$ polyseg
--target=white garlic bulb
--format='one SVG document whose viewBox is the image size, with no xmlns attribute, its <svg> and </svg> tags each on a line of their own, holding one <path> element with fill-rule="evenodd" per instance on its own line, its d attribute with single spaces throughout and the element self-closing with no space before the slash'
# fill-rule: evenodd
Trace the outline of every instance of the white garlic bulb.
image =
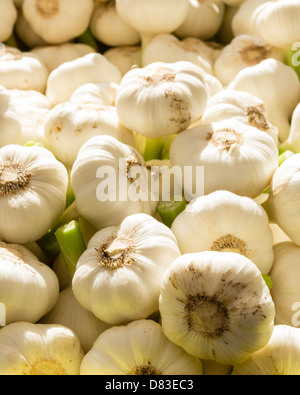
<svg viewBox="0 0 300 395">
<path fill-rule="evenodd" d="M 169 339 L 197 358 L 212 360 L 224 364 L 231 365 L 242 362 L 249 358 L 255 351 L 259 350 L 267 344 L 272 334 L 274 324 L 275 308 L 268 288 L 258 268 L 251 260 L 237 253 L 227 252 L 206 251 L 201 253 L 185 254 L 175 260 L 170 267 L 164 274 L 161 285 L 160 304 L 161 321 L 164 332 Z"/>
<path fill-rule="evenodd" d="M 268 344 L 260 350 L 256 351 L 248 360 L 243 363 L 235 365 L 232 374 L 235 376 L 240 375 L 244 376 L 249 375 L 287 376 L 300 375 L 300 328 L 295 328 L 285 325 L 275 325 L 272 336 Z"/>
<path fill-rule="evenodd" d="M 169 228 L 148 215 L 141 213 L 127 216 L 119 226 L 105 228 L 96 233 L 89 242 L 87 249 L 79 259 L 72 284 L 74 295 L 82 306 L 93 313 L 99 319 L 112 325 L 117 325 L 138 319 L 146 318 L 158 310 L 158 303 L 161 277 L 165 271 L 180 254 L 176 239 Z"/>
<path fill-rule="evenodd" d="M 99 336 L 90 352 L 85 355 L 81 365 L 80 374 L 84 376 L 93 375 L 202 375 L 203 371 L 202 362 L 190 355 L 167 339 L 162 330 L 159 324 L 151 320 L 137 320 L 125 326 L 114 327 L 109 329 Z"/>
<path fill-rule="evenodd" d="M 300 153 L 300 102 L 299 102 L 294 111 L 292 115 L 291 122 L 291 126 L 289 134 L 287 140 L 283 143 L 286 144 L 286 142 L 288 146 L 293 152 L 297 153 Z"/>
<path fill-rule="evenodd" d="M 22 126 L 14 105 L 13 104 L 9 94 L 9 90 L 1 86 L 0 87 L 0 148 L 8 144 L 12 144 L 16 143 L 21 134 Z"/>
<path fill-rule="evenodd" d="M 217 190 L 227 190 L 239 195 L 255 198 L 268 187 L 275 171 L 278 167 L 278 149 L 273 139 L 268 134 L 234 119 L 206 124 L 202 124 L 187 130 L 177 135 L 170 146 L 170 160 L 172 166 L 177 166 L 181 169 L 183 190 L 185 197 L 188 201 L 202 194 L 208 194 Z M 204 171 L 203 175 L 197 174 L 197 169 Z"/>
<path fill-rule="evenodd" d="M 232 30 L 235 37 L 242 34 L 246 34 L 257 37 L 261 37 L 260 36 L 257 31 L 255 24 L 255 14 L 257 9 L 269 0 L 245 0 L 239 5 L 238 5 L 237 9 L 232 19 Z"/>
<path fill-rule="evenodd" d="M 0 149 L 0 214 L 1 218 L 0 227 L 0 238 L 7 242 L 18 243 L 22 244 L 36 241 L 43 236 L 60 216 L 65 208 L 68 183 L 68 173 L 66 169 L 54 156 L 51 152 L 44 148 L 36 146 L 28 147 L 24 147 L 17 145 L 8 145 Z"/>
<path fill-rule="evenodd" d="M 3 42 L 7 40 L 11 35 L 13 31 L 14 25 L 17 19 L 17 10 L 14 4 L 13 0 L 2 0 L 0 6 L 0 42 Z"/>
<path fill-rule="evenodd" d="M 103 54 L 108 60 L 118 68 L 123 76 L 129 71 L 133 68 L 140 66 L 141 52 L 141 47 L 137 45 L 138 46 L 123 46 L 113 47 L 106 50 Z"/>
<path fill-rule="evenodd" d="M 114 106 L 116 97 L 120 85 L 110 82 L 103 82 L 101 83 L 90 83 L 84 84 L 77 88 L 71 96 L 70 98 L 70 102 L 79 104 L 82 103 L 86 104 L 87 103 L 93 103 L 104 106 Z"/>
<path fill-rule="evenodd" d="M 39 261 L 37 257 L 22 245 L 0 242 L 0 299 L 5 307 L 5 320 L 7 325 L 14 322 L 23 321 L 34 323 L 51 310 L 57 301 L 59 294 L 59 285 L 58 280 L 54 272 L 46 265 Z"/>
<path fill-rule="evenodd" d="M 227 191 L 217 191 L 205 196 L 199 196 L 189 203 L 184 211 L 177 216 L 173 223 L 171 228 L 178 242 L 179 247 L 182 253 L 192 253 L 210 250 L 211 251 L 235 252 L 243 255 L 250 259 L 259 269 L 264 274 L 268 274 L 272 266 L 274 257 L 272 232 L 269 226 L 269 220 L 267 215 L 260 205 L 250 198 L 239 196 Z"/>
<path fill-rule="evenodd" d="M 205 79 L 203 70 L 199 67 L 189 62 L 183 61 L 172 63 L 156 62 L 142 68 L 135 68 L 128 72 L 122 79 L 116 101 L 116 108 L 120 120 L 127 128 L 147 137 L 153 138 L 177 133 L 187 128 L 193 122 L 200 118 L 204 110 L 207 103 L 207 93 Z M 135 108 L 135 117 L 131 115 L 132 108 Z"/>
<path fill-rule="evenodd" d="M 33 376 L 37 375 L 46 376 L 56 376 L 60 375 L 65 376 L 79 375 L 80 371 L 80 366 L 84 355 L 77 337 L 70 329 L 60 325 L 50 325 L 34 324 L 26 322 L 18 322 L 1 329 L 0 334 L 0 369 L 1 375 L 18 376 Z"/>
</svg>

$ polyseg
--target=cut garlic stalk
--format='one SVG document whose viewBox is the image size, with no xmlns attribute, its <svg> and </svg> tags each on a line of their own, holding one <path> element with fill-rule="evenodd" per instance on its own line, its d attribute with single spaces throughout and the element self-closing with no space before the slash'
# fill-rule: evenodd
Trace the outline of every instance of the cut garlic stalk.
<svg viewBox="0 0 300 395">
<path fill-rule="evenodd" d="M 169 339 L 192 355 L 198 358 L 212 360 L 219 363 L 231 365 L 242 362 L 249 358 L 253 353 L 266 345 L 270 339 L 273 330 L 275 311 L 274 305 L 268 288 L 257 266 L 249 259 L 239 254 L 230 252 L 205 251 L 200 253 L 186 254 L 176 259 L 165 273 L 161 283 L 160 306 L 162 325 L 164 332 Z"/>
<path fill-rule="evenodd" d="M 199 67 L 189 62 L 181 61 L 174 63 L 155 62 L 143 68 L 135 68 L 128 72 L 122 79 L 116 101 L 116 109 L 121 122 L 129 129 L 148 137 L 154 138 L 177 133 L 187 128 L 192 122 L 197 120 L 202 114 L 207 103 L 207 95 L 204 71 Z M 132 108 L 135 108 L 135 117 L 131 115 Z"/>
<path fill-rule="evenodd" d="M 274 141 L 269 135 L 254 127 L 233 119 L 207 124 L 203 124 L 185 131 L 176 136 L 171 145 L 170 152 L 171 165 L 181 167 L 183 179 L 182 183 L 186 200 L 190 201 L 201 194 L 208 194 L 217 190 L 227 190 L 237 194 L 254 198 L 264 191 L 268 186 L 275 171 L 278 167 L 278 149 Z M 203 168 L 204 177 L 197 176 L 197 168 Z"/>
<path fill-rule="evenodd" d="M 20 245 L 0 242 L 0 301 L 5 305 L 5 320 L 7 324 L 19 321 L 24 321 L 34 323 L 51 310 L 57 301 L 59 294 L 59 285 L 58 280 L 54 272 L 46 265 L 39 261 L 37 257 L 26 248 Z"/>
<path fill-rule="evenodd" d="M 1 329 L 0 334 L 0 375 L 11 375 L 32 376 L 39 375 L 44 376 L 75 375 L 79 375 L 83 354 L 78 338 L 70 329 L 60 325 L 49 325 L 35 324 L 24 322 L 18 322 Z"/>
<path fill-rule="evenodd" d="M 235 365 L 232 374 L 233 376 L 242 375 L 242 376 L 249 375 L 260 375 L 279 376 L 300 375 L 300 328 L 295 328 L 285 325 L 275 325 L 272 336 L 268 344 L 263 348 L 254 353 L 248 360 L 241 364 Z"/>
<path fill-rule="evenodd" d="M 182 253 L 191 253 L 205 251 L 209 250 L 214 251 L 236 252 L 252 260 L 263 274 L 268 274 L 272 266 L 274 257 L 272 232 L 269 226 L 268 216 L 261 206 L 251 199 L 247 197 L 242 197 L 227 191 L 217 191 L 205 196 L 200 196 L 193 200 L 189 204 L 183 212 L 177 216 L 171 228 L 178 242 L 179 247 Z"/>
<path fill-rule="evenodd" d="M 87 249 L 79 259 L 73 281 L 73 291 L 80 304 L 101 320 L 112 325 L 116 325 L 139 319 L 146 318 L 158 310 L 158 304 L 161 276 L 170 265 L 180 254 L 176 239 L 169 228 L 146 214 L 128 215 L 119 226 L 105 228 L 95 234 L 90 241 Z"/>
<path fill-rule="evenodd" d="M 168 340 L 164 334 L 159 324 L 151 320 L 137 320 L 125 326 L 116 327 L 109 329 L 99 336 L 90 352 L 86 354 L 82 362 L 81 367 L 80 374 L 84 376 L 91 375 L 202 375 L 203 371 L 201 362 Z"/>
<path fill-rule="evenodd" d="M 36 146 L 30 147 L 24 147 L 17 145 L 8 145 L 0 149 L 0 214 L 1 218 L 0 227 L 0 238 L 4 241 L 23 244 L 35 241 L 42 237 L 60 216 L 65 208 L 68 183 L 68 174 L 66 168 L 56 159 L 52 153 L 44 148 Z"/>
</svg>

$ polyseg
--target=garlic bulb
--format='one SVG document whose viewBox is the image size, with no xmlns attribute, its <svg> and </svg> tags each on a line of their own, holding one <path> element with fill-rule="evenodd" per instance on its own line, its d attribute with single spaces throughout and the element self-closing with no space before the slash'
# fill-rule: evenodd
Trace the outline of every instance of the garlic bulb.
<svg viewBox="0 0 300 395">
<path fill-rule="evenodd" d="M 239 36 L 237 35 L 245 34 L 257 37 L 261 37 L 260 36 L 257 31 L 255 24 L 255 14 L 258 8 L 265 3 L 270 1 L 266 0 L 244 0 L 238 7 L 232 19 L 232 29 L 234 36 Z"/>
<path fill-rule="evenodd" d="M 117 47 L 113 47 L 106 50 L 103 54 L 108 60 L 118 68 L 123 76 L 129 71 L 133 68 L 138 66 L 140 64 L 141 52 L 141 46 L 119 46 Z"/>
<path fill-rule="evenodd" d="M 90 26 L 91 32 L 95 38 L 106 45 L 111 47 L 124 46 L 138 45 L 141 39 L 139 33 L 121 17 L 116 8 L 116 4 L 115 0 L 107 0 L 109 1 L 102 2 L 97 5 L 92 15 Z"/>
<path fill-rule="evenodd" d="M 82 307 L 78 302 L 73 293 L 71 285 L 67 288 L 60 292 L 58 300 L 52 310 L 39 321 L 39 323 L 46 324 L 58 324 L 69 328 L 77 335 L 84 353 L 87 353 L 92 347 L 99 335 L 111 327 L 111 326 L 99 320 L 91 313 Z"/>
<path fill-rule="evenodd" d="M 79 259 L 72 282 L 74 295 L 82 306 L 93 313 L 99 319 L 112 325 L 117 325 L 148 317 L 158 310 L 158 303 L 161 277 L 165 271 L 180 254 L 176 239 L 170 229 L 147 214 L 140 213 L 127 216 L 119 226 L 105 228 L 96 233 L 89 242 L 87 249 Z"/>
<path fill-rule="evenodd" d="M 286 325 L 275 325 L 271 339 L 267 345 L 253 354 L 248 360 L 243 363 L 234 366 L 232 374 L 233 376 L 241 375 L 251 375 L 288 376 L 299 375 L 300 373 L 300 329 L 291 327 Z"/>
<path fill-rule="evenodd" d="M 118 84 L 120 83 L 122 77 L 118 68 L 107 60 L 105 56 L 99 53 L 91 53 L 84 56 L 62 64 L 50 73 L 47 83 L 46 95 L 53 106 L 60 103 L 68 101 L 75 90 L 84 84 L 93 83 L 112 82 Z"/>
<path fill-rule="evenodd" d="M 153 138 L 177 133 L 187 128 L 191 123 L 201 117 L 207 103 L 207 93 L 203 69 L 189 62 L 180 61 L 175 63 L 156 62 L 142 68 L 135 68 L 128 72 L 122 79 L 116 101 L 116 107 L 120 122 L 124 124 L 127 128 L 136 132 L 144 136 Z M 135 108 L 135 117 L 132 116 L 132 108 Z"/>
<path fill-rule="evenodd" d="M 18 322 L 1 329 L 0 334 L 0 375 L 23 376 L 32 376 L 39 375 L 43 376 L 74 375 L 79 375 L 83 354 L 81 350 L 79 341 L 75 334 L 69 329 L 60 325 L 49 325 L 35 324 L 24 322 Z"/>
<path fill-rule="evenodd" d="M 22 12 L 19 11 L 17 20 L 15 24 L 15 30 L 18 36 L 22 38 L 22 40 L 26 45 L 29 49 L 36 47 L 48 45 L 46 41 L 37 33 L 33 30 L 31 26 L 25 18 Z"/>
<path fill-rule="evenodd" d="M 20 121 L 22 125 L 22 132 L 20 137 L 17 142 L 18 144 L 23 145 L 29 142 L 33 141 L 44 145 L 46 142 L 44 132 L 44 126 L 46 118 L 49 114 L 50 110 L 43 108 L 35 108 L 33 107 L 29 108 L 29 106 L 25 106 L 18 109 L 18 114 Z"/>
<path fill-rule="evenodd" d="M 225 9 L 224 3 L 220 0 L 189 0 L 189 8 L 188 13 L 181 25 L 174 31 L 175 35 L 181 38 L 190 37 L 194 37 L 199 38 L 203 40 L 207 40 L 212 38 L 218 31 L 220 27 L 223 20 Z"/>
<path fill-rule="evenodd" d="M 13 31 L 14 25 L 17 19 L 17 10 L 14 4 L 13 0 L 2 0 L 0 6 L 0 42 L 3 42 L 7 40 L 11 35 Z"/>
<path fill-rule="evenodd" d="M 90 83 L 84 84 L 77 88 L 71 96 L 70 101 L 71 103 L 80 104 L 84 104 L 93 103 L 97 104 L 101 106 L 114 106 L 116 97 L 120 85 L 110 82 L 103 82 L 98 84 L 96 83 Z"/>
<path fill-rule="evenodd" d="M 60 44 L 71 40 L 81 35 L 88 28 L 94 5 L 93 0 L 85 0 L 83 3 L 82 0 L 24 0 L 22 6 L 22 13 L 30 25 L 33 31 L 40 35 L 48 44 Z"/>
<path fill-rule="evenodd" d="M 68 174 L 66 169 L 54 156 L 51 152 L 43 148 L 37 146 L 29 147 L 24 147 L 17 145 L 8 145 L 0 149 L 0 214 L 1 218 L 0 227 L 0 239 L 8 242 L 24 244 L 35 241 L 42 237 L 59 217 L 62 213 L 65 207 L 68 182 Z"/>
<path fill-rule="evenodd" d="M 274 220 L 291 240 L 296 244 L 300 246 L 300 237 L 298 228 L 300 211 L 299 188 L 299 172 L 300 154 L 295 154 L 285 160 L 283 164 L 277 169 L 273 176 L 270 188 L 269 205 Z"/>
<path fill-rule="evenodd" d="M 76 200 L 77 209 L 79 213 L 98 229 L 110 226 L 117 226 L 129 215 L 137 213 L 143 213 L 151 215 L 155 214 L 158 201 L 158 196 L 152 196 L 148 181 L 148 175 L 144 160 L 137 150 L 132 147 L 121 142 L 112 136 L 104 135 L 100 135 L 90 139 L 82 146 L 74 163 L 71 174 L 71 181 Z"/>
<path fill-rule="evenodd" d="M 161 284 L 160 305 L 161 321 L 164 332 L 169 339 L 197 358 L 212 360 L 219 363 L 233 365 L 244 361 L 268 343 L 272 334 L 274 324 L 275 308 L 268 288 L 257 266 L 249 259 L 239 254 L 230 252 L 205 251 L 191 254 L 185 254 L 175 260 L 163 276 Z"/>
<path fill-rule="evenodd" d="M 290 120 L 294 110 L 300 100 L 300 82 L 296 72 L 290 67 L 275 59 L 270 58 L 263 61 L 256 65 L 245 68 L 238 73 L 234 79 L 228 86 L 231 89 L 240 90 L 245 91 L 258 97 L 264 101 L 270 122 L 279 129 L 279 141 L 284 142 L 288 136 L 290 129 Z"/>
<path fill-rule="evenodd" d="M 0 242 L 0 300 L 5 305 L 6 325 L 18 321 L 24 321 L 34 323 L 51 310 L 57 301 L 59 294 L 59 287 L 58 280 L 54 272 L 46 265 L 39 261 L 39 259 L 25 247 L 21 245 Z"/>
<path fill-rule="evenodd" d="M 0 148 L 8 144 L 15 144 L 21 134 L 22 126 L 11 100 L 8 90 L 0 86 Z"/>
<path fill-rule="evenodd" d="M 80 374 L 84 376 L 93 375 L 202 375 L 203 371 L 201 362 L 168 340 L 164 334 L 159 324 L 151 320 L 137 320 L 125 326 L 115 327 L 109 329 L 99 336 L 90 352 L 85 355 L 81 365 Z"/>
<path fill-rule="evenodd" d="M 274 246 L 274 263 L 270 275 L 272 282 L 271 294 L 276 308 L 275 324 L 280 325 L 299 326 L 299 323 L 296 318 L 295 311 L 296 304 L 300 299 L 299 280 L 300 282 L 300 267 L 299 263 L 300 259 L 300 247 L 289 241 L 279 243 Z"/>
<path fill-rule="evenodd" d="M 140 34 L 143 46 L 146 46 L 150 39 L 161 33 L 170 33 L 176 30 L 183 22 L 188 14 L 189 6 L 189 0 L 153 0 L 150 2 L 147 0 L 116 0 L 116 8 L 118 13 L 124 20 L 127 23 Z"/>
<path fill-rule="evenodd" d="M 45 120 L 44 129 L 45 144 L 47 148 L 55 154 L 56 158 L 64 164 L 68 168 L 72 167 L 77 157 L 79 150 L 86 141 L 95 136 L 103 135 L 103 134 L 112 136 L 125 144 L 132 145 L 134 140 L 133 133 L 127 129 L 120 123 L 114 106 L 103 106 L 96 103 L 76 103 L 66 102 L 57 105 L 51 110 Z"/>
<path fill-rule="evenodd" d="M 70 42 L 62 44 L 56 45 L 34 46 L 30 52 L 37 55 L 42 61 L 46 66 L 49 72 L 50 73 L 62 64 L 76 59 L 84 56 L 90 53 L 95 53 L 95 49 L 89 45 L 80 43 L 75 43 Z"/>
<path fill-rule="evenodd" d="M 178 242 L 179 248 L 183 254 L 207 251 L 235 252 L 245 256 L 253 262 L 263 274 L 268 274 L 272 266 L 274 257 L 272 232 L 269 226 L 269 220 L 267 215 L 260 205 L 253 200 L 247 197 L 242 197 L 227 191 L 217 191 L 205 196 L 199 196 L 189 203 L 184 211 L 177 216 L 172 225 L 172 230 Z"/>
<path fill-rule="evenodd" d="M 180 166 L 182 174 L 182 182 L 185 198 L 189 201 L 202 194 L 208 194 L 217 190 L 227 190 L 239 195 L 255 198 L 268 187 L 274 172 L 278 167 L 278 150 L 274 141 L 268 134 L 234 119 L 200 125 L 180 133 L 173 141 L 170 148 L 170 159 L 172 166 Z M 197 169 L 203 169 L 204 176 L 197 175 Z"/>
<path fill-rule="evenodd" d="M 282 242 L 291 241 L 291 240 L 282 230 L 276 223 L 272 223 L 270 222 L 269 226 L 270 226 L 273 236 L 273 245 L 275 245 Z M 268 199 L 268 194 L 267 197 Z"/>
<path fill-rule="evenodd" d="M 142 63 L 144 67 L 156 62 L 174 63 L 180 61 L 187 61 L 192 63 L 204 70 L 207 73 L 212 74 L 214 73 L 213 69 L 215 58 L 219 55 L 220 49 L 218 46 L 212 47 L 206 42 L 197 38 L 191 37 L 185 38 L 181 40 L 172 34 L 161 34 L 154 37 L 149 43 L 142 53 Z"/>
<path fill-rule="evenodd" d="M 298 153 L 300 153 L 300 102 L 299 102 L 294 111 L 292 115 L 291 122 L 291 126 L 289 134 L 285 144 L 287 143 L 289 147 L 290 148 L 291 148 L 293 152 Z"/>
<path fill-rule="evenodd" d="M 36 91 L 44 93 L 46 86 L 49 73 L 45 65 L 34 55 L 28 52 L 23 52 L 15 48 L 2 46 L 0 48 L 0 84 L 8 89 L 36 90 Z"/>
<path fill-rule="evenodd" d="M 255 65 L 268 58 L 273 58 L 283 62 L 285 61 L 285 56 L 283 51 L 275 47 L 273 47 L 262 39 L 257 37 L 244 34 L 236 37 L 227 45 L 222 50 L 214 65 L 215 76 L 221 81 L 224 86 L 229 85 L 236 76 L 238 72 L 247 67 Z"/>
<path fill-rule="evenodd" d="M 19 114 L 23 112 L 23 107 L 28 109 L 33 108 L 51 109 L 51 105 L 45 94 L 35 90 L 10 89 L 7 92 L 11 99 L 12 103 L 16 110 Z"/>
<path fill-rule="evenodd" d="M 274 142 L 278 145 L 278 128 L 273 125 L 269 122 L 269 117 L 264 102 L 259 98 L 245 91 L 241 91 L 230 89 L 222 89 L 210 98 L 208 102 L 205 110 L 201 118 L 201 123 L 219 122 L 228 119 L 235 119 L 246 124 L 254 127 L 265 132 L 273 138 Z"/>
</svg>

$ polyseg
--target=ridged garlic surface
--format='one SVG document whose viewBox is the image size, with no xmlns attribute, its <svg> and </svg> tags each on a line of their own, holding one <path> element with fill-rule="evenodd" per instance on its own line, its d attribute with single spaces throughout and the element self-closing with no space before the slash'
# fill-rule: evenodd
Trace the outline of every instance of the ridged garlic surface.
<svg viewBox="0 0 300 395">
<path fill-rule="evenodd" d="M 285 55 L 283 51 L 277 48 L 272 46 L 267 42 L 260 38 L 244 34 L 236 37 L 227 45 L 222 50 L 214 65 L 214 69 L 215 75 L 225 86 L 229 85 L 238 73 L 238 72 L 247 67 L 255 65 L 268 58 L 273 58 L 283 62 L 285 61 Z"/>
<path fill-rule="evenodd" d="M 125 326 L 114 327 L 109 329 L 99 336 L 90 352 L 85 355 L 81 365 L 80 374 L 84 376 L 95 375 L 151 375 L 155 376 L 166 375 L 203 375 L 202 363 L 196 358 L 190 355 L 167 339 L 162 330 L 159 324 L 151 320 L 137 320 Z"/>
<path fill-rule="evenodd" d="M 83 307 L 94 314 L 99 319 L 112 325 L 123 324 L 134 320 L 146 318 L 158 310 L 158 302 L 162 275 L 175 259 L 181 255 L 175 237 L 169 228 L 148 215 L 140 213 L 127 216 L 119 226 L 105 228 L 96 233 L 90 241 L 87 248 L 78 261 L 72 284 L 74 295 Z"/>
<path fill-rule="evenodd" d="M 199 196 L 189 203 L 183 212 L 178 215 L 174 221 L 171 228 L 178 242 L 179 248 L 183 254 L 205 251 L 235 252 L 245 256 L 253 262 L 263 274 L 268 274 L 272 266 L 274 257 L 272 232 L 269 226 L 269 221 L 268 216 L 261 206 L 252 199 L 245 197 L 239 196 L 227 191 L 217 191 L 205 196 Z"/>
<path fill-rule="evenodd" d="M 91 32 L 96 39 L 108 46 L 112 47 L 125 46 L 138 45 L 141 40 L 139 33 L 129 24 L 124 20 L 117 11 L 115 0 L 109 0 L 107 1 L 98 3 L 95 8 L 92 15 L 90 25 Z"/>
<path fill-rule="evenodd" d="M 227 190 L 236 194 L 253 198 L 257 197 L 268 186 L 275 171 L 278 167 L 278 149 L 273 139 L 266 133 L 252 126 L 247 125 L 237 120 L 233 119 L 205 124 L 200 124 L 177 135 L 170 146 L 170 160 L 172 166 L 180 166 L 183 180 L 182 182 L 185 198 L 189 201 L 201 194 L 207 194 L 219 190 Z M 203 168 L 204 177 L 197 179 L 197 167 Z M 191 171 L 185 171 L 185 167 L 190 167 Z"/>
<path fill-rule="evenodd" d="M 244 0 L 238 7 L 236 12 L 232 19 L 232 30 L 235 37 L 242 34 L 247 34 L 253 36 L 260 37 L 257 31 L 255 24 L 255 15 L 256 11 L 259 7 L 261 5 L 267 2 L 269 0 Z"/>
<path fill-rule="evenodd" d="M 22 244 L 36 241 L 43 236 L 60 216 L 65 208 L 68 183 L 68 173 L 65 167 L 55 157 L 51 152 L 44 148 L 36 146 L 30 147 L 24 147 L 17 145 L 8 145 L 0 149 L 0 237 L 3 241 Z"/>
<path fill-rule="evenodd" d="M 24 322 L 19 322 L 8 325 L 0 330 L 0 375 L 17 376 L 66 376 L 79 375 L 80 371 L 80 366 L 84 355 L 77 337 L 70 329 L 59 325 L 49 325 L 35 324 Z"/>
<path fill-rule="evenodd" d="M 94 5 L 93 0 L 66 0 L 24 0 L 22 4 L 22 12 L 25 18 L 28 22 L 33 30 L 45 40 L 48 44 L 58 44 L 70 41 L 84 33 L 87 28 L 88 28 Z"/>
<path fill-rule="evenodd" d="M 257 266 L 249 259 L 239 254 L 230 252 L 205 251 L 199 253 L 185 254 L 175 260 L 163 276 L 161 284 L 160 305 L 161 320 L 163 331 L 170 340 L 197 358 L 212 360 L 222 364 L 231 365 L 243 362 L 250 357 L 253 352 L 259 350 L 267 344 L 272 334 L 274 324 L 275 308 L 268 288 Z"/>
<path fill-rule="evenodd" d="M 133 68 L 138 66 L 140 64 L 141 54 L 141 47 L 138 45 L 134 46 L 123 46 L 113 47 L 106 50 L 103 54 L 106 58 L 120 70 L 122 77 Z"/>
<path fill-rule="evenodd" d="M 134 139 L 133 132 L 124 127 L 120 122 L 114 106 L 105 106 L 94 103 L 79 103 L 65 102 L 55 106 L 48 114 L 45 119 L 44 128 L 45 146 L 54 153 L 57 159 L 63 163 L 66 167 L 71 169 L 77 157 L 79 151 L 83 144 L 93 137 L 101 135 L 109 135 L 114 137 L 125 144 L 133 145 Z"/>
<path fill-rule="evenodd" d="M 82 349 L 85 354 L 90 351 L 94 343 L 100 334 L 111 327 L 110 325 L 96 318 L 93 314 L 82 307 L 75 297 L 71 286 L 70 286 L 60 292 L 58 299 L 55 305 L 39 322 L 41 324 L 58 324 L 69 328 L 76 334 L 80 342 Z"/>
<path fill-rule="evenodd" d="M 17 19 L 17 10 L 13 1 L 14 0 L 2 0 L 0 4 L 0 42 L 3 42 L 7 40 L 11 35 L 13 31 L 14 25 Z"/>
<path fill-rule="evenodd" d="M 134 148 L 121 142 L 112 136 L 105 135 L 101 135 L 89 139 L 80 149 L 71 171 L 71 182 L 75 196 L 77 209 L 81 216 L 85 218 L 98 229 L 101 229 L 108 226 L 117 226 L 129 215 L 139 213 L 154 215 L 158 202 L 157 196 L 153 195 L 149 186 L 149 180 L 146 166 L 144 160 L 138 151 Z"/>
<path fill-rule="evenodd" d="M 38 57 L 28 52 L 23 52 L 20 50 L 12 47 L 4 46 L 0 48 L 0 85 L 9 89 L 35 90 L 44 94 L 46 87 L 49 73 L 46 67 Z"/>
<path fill-rule="evenodd" d="M 286 325 L 298 327 L 300 323 L 296 313 L 299 308 L 300 294 L 299 284 L 300 280 L 300 247 L 289 241 L 274 244 L 274 263 L 270 273 L 270 275 L 272 282 L 271 294 L 275 305 L 276 310 L 275 323 L 277 325 Z"/>
<path fill-rule="evenodd" d="M 11 98 L 9 94 L 9 90 L 1 86 L 0 87 L 0 148 L 8 144 L 12 144 L 16 143 L 21 134 L 22 126 L 14 105 L 13 104 Z"/>
<path fill-rule="evenodd" d="M 286 234 L 295 244 L 300 245 L 299 225 L 300 211 L 300 201 L 299 197 L 300 179 L 300 153 L 293 155 L 285 160 L 281 166 L 276 171 L 273 176 L 272 181 L 270 186 L 269 205 L 274 220 Z"/>
<path fill-rule="evenodd" d="M 278 144 L 278 128 L 270 123 L 267 110 L 263 100 L 245 91 L 240 91 L 232 89 L 222 89 L 222 90 L 213 95 L 208 101 L 206 108 L 201 118 L 200 123 L 204 123 L 219 122 L 228 119 L 235 119 L 246 124 L 254 127 L 267 133 L 273 138 L 277 146 Z"/>
<path fill-rule="evenodd" d="M 119 88 L 119 84 L 114 83 L 110 82 L 104 82 L 100 83 L 90 83 L 84 84 L 77 88 L 74 92 L 70 98 L 70 102 L 79 104 L 84 103 L 84 104 L 93 103 L 104 106 L 114 106 L 117 93 Z"/>
<path fill-rule="evenodd" d="M 262 61 L 258 64 L 253 66 L 247 67 L 240 71 L 228 86 L 231 89 L 245 91 L 258 97 L 264 101 L 270 122 L 278 128 L 280 142 L 285 141 L 288 136 L 290 129 L 290 120 L 294 111 L 300 100 L 300 82 L 296 72 L 290 67 L 276 59 L 270 58 Z"/>
<path fill-rule="evenodd" d="M 37 257 L 22 245 L 0 242 L 0 299 L 5 307 L 5 321 L 6 325 L 14 322 L 23 321 L 34 323 L 51 310 L 57 301 L 59 294 L 59 285 L 58 280 L 54 272 L 46 265 L 39 261 Z"/>
<path fill-rule="evenodd" d="M 173 63 L 156 62 L 141 68 L 135 68 L 124 75 L 120 84 L 120 88 L 116 100 L 116 105 L 117 113 L 121 122 L 129 129 L 141 134 L 141 135 L 154 138 L 177 133 L 187 128 L 193 122 L 200 118 L 206 106 L 208 97 L 205 79 L 205 74 L 201 68 L 187 61 L 180 61 Z M 133 107 L 135 110 L 135 116 L 130 115 Z"/>
<path fill-rule="evenodd" d="M 300 101 L 299 103 L 296 107 L 292 115 L 291 122 L 291 126 L 289 134 L 287 139 L 286 142 L 293 152 L 298 153 L 300 153 Z"/>
<path fill-rule="evenodd" d="M 119 84 L 122 78 L 121 73 L 117 67 L 107 60 L 105 56 L 99 53 L 90 53 L 72 61 L 63 63 L 50 73 L 47 83 L 46 95 L 50 102 L 54 106 L 60 103 L 68 101 L 76 89 L 84 84 L 91 83 L 111 82 Z"/>
<path fill-rule="evenodd" d="M 223 20 L 225 9 L 224 3 L 220 0 L 189 0 L 189 8 L 188 13 L 181 25 L 173 33 L 180 38 L 193 37 L 199 38 L 203 40 L 207 40 L 212 38 L 218 31 L 220 27 Z"/>
<path fill-rule="evenodd" d="M 285 325 L 275 325 L 272 336 L 268 344 L 263 348 L 254 353 L 248 360 L 241 364 L 235 365 L 232 374 L 235 376 L 239 375 L 243 376 L 250 375 L 263 376 L 267 375 L 272 376 L 287 376 L 300 375 L 300 328 L 295 328 Z"/>
</svg>

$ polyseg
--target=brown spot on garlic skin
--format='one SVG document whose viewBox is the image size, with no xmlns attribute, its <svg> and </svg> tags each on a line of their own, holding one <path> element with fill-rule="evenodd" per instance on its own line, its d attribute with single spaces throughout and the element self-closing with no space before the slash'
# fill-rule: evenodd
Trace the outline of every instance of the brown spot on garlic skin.
<svg viewBox="0 0 300 395">
<path fill-rule="evenodd" d="M 135 262 L 133 255 L 135 248 L 133 240 L 130 237 L 122 235 L 118 235 L 113 237 L 98 249 L 96 249 L 98 255 L 99 265 L 109 270 L 114 270 L 126 266 L 134 264 Z"/>
<path fill-rule="evenodd" d="M 165 96 L 169 103 L 169 107 L 172 115 L 169 119 L 170 122 L 176 124 L 176 129 L 180 132 L 187 129 L 191 122 L 191 115 L 189 110 L 191 107 L 191 103 L 189 99 L 188 100 L 186 96 L 182 95 L 170 88 L 165 91 Z"/>
<path fill-rule="evenodd" d="M 144 76 L 143 79 L 145 88 L 146 87 L 156 87 L 164 83 L 169 83 L 174 81 L 176 76 L 176 75 L 172 69 L 163 67 L 159 67 L 152 75 Z"/>
<path fill-rule="evenodd" d="M 219 130 L 212 132 L 210 139 L 208 133 L 207 139 L 212 145 L 223 150 L 229 151 L 233 149 L 239 148 L 243 143 L 244 142 L 241 134 L 235 130 L 233 129 L 224 128 L 224 129 Z"/>
<path fill-rule="evenodd" d="M 250 125 L 255 127 L 261 130 L 266 131 L 270 126 L 265 117 L 263 113 L 264 109 L 264 108 L 263 104 L 259 106 L 250 106 L 245 109 Z"/>
<path fill-rule="evenodd" d="M 0 164 L 0 198 L 15 194 L 26 187 L 29 183 L 32 175 L 22 164 L 6 162 L 4 164 Z"/>
<path fill-rule="evenodd" d="M 55 14 L 59 13 L 59 0 L 36 0 L 36 7 L 37 11 L 42 17 L 46 18 L 50 18 L 54 16 Z"/>
<path fill-rule="evenodd" d="M 250 45 L 243 49 L 240 53 L 244 62 L 250 65 L 255 65 L 260 62 L 268 58 L 268 57 L 270 53 L 270 46 L 266 45 L 265 46 L 250 44 Z"/>
</svg>

